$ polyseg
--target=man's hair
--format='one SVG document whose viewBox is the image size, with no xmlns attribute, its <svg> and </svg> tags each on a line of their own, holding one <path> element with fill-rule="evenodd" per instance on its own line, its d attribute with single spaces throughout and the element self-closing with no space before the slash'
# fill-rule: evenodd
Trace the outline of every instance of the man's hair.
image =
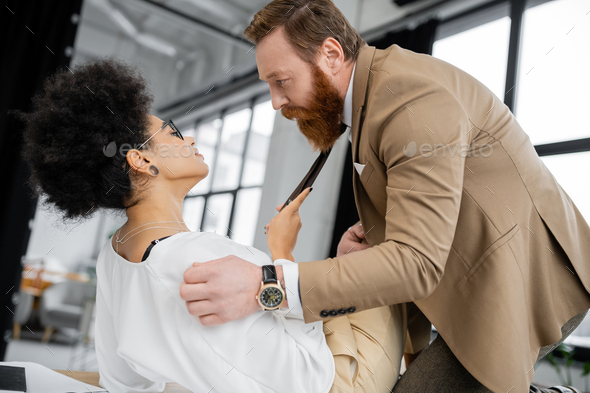
<svg viewBox="0 0 590 393">
<path fill-rule="evenodd" d="M 352 27 L 342 13 L 331 0 L 274 0 L 255 14 L 249 26 L 245 29 L 244 34 L 246 38 L 256 45 L 272 30 L 282 27 L 288 40 L 293 46 L 303 60 L 310 63 L 314 63 L 320 47 L 326 38 L 332 37 L 338 41 L 344 52 L 345 60 L 357 59 L 360 48 L 366 45 L 365 41 Z"/>
</svg>

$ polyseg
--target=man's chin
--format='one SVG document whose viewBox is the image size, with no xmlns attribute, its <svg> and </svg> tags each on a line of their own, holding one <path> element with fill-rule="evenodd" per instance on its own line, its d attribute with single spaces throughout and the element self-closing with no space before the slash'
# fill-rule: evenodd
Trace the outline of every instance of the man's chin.
<svg viewBox="0 0 590 393">
<path fill-rule="evenodd" d="M 310 145 L 314 151 L 320 151 L 325 152 L 329 150 L 334 146 L 340 135 L 332 134 L 322 134 L 314 130 L 314 132 L 308 133 L 299 128 L 299 129 L 302 134 L 307 140 Z"/>
</svg>

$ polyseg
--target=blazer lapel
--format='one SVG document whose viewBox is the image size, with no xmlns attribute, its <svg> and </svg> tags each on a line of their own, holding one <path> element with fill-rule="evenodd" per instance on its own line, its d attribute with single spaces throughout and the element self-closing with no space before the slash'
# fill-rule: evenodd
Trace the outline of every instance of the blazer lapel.
<svg viewBox="0 0 590 393">
<path fill-rule="evenodd" d="M 360 122 L 360 118 L 364 104 L 368 85 L 368 81 L 370 74 L 370 70 L 375 52 L 375 47 L 364 47 L 360 49 L 353 80 L 353 91 L 351 137 L 352 147 L 353 162 L 357 162 L 358 156 L 358 144 L 360 133 L 359 126 Z"/>
</svg>

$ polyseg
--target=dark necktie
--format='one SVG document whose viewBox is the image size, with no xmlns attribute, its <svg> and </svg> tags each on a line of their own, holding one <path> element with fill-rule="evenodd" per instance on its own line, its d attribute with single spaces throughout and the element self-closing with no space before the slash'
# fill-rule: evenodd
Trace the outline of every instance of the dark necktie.
<svg viewBox="0 0 590 393">
<path fill-rule="evenodd" d="M 307 188 L 312 186 L 315 180 L 319 174 L 324 165 L 327 160 L 332 149 L 331 148 L 326 151 L 321 153 L 312 165 L 308 172 L 287 200 L 283 205 L 281 211 L 296 198 L 301 192 Z M 341 136 L 345 132 L 348 126 L 342 122 L 340 132 Z"/>
</svg>

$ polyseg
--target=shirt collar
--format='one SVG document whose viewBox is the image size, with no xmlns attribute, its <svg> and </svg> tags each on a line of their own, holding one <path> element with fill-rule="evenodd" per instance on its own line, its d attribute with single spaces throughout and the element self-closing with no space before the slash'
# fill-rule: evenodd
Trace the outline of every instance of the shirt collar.
<svg viewBox="0 0 590 393">
<path fill-rule="evenodd" d="M 356 60 L 354 63 L 354 67 L 352 67 L 352 73 L 350 76 L 350 82 L 348 82 L 348 90 L 346 90 L 346 96 L 344 96 L 344 109 L 342 112 L 342 122 L 350 128 L 352 123 L 352 83 L 354 80 L 354 71 L 356 68 Z M 352 136 L 350 132 L 348 134 L 348 140 L 352 143 Z"/>
<path fill-rule="evenodd" d="M 356 65 L 356 62 L 355 62 L 345 97 L 344 101 L 343 116 L 343 123 L 350 127 L 352 122 L 352 104 L 353 82 Z"/>
</svg>

